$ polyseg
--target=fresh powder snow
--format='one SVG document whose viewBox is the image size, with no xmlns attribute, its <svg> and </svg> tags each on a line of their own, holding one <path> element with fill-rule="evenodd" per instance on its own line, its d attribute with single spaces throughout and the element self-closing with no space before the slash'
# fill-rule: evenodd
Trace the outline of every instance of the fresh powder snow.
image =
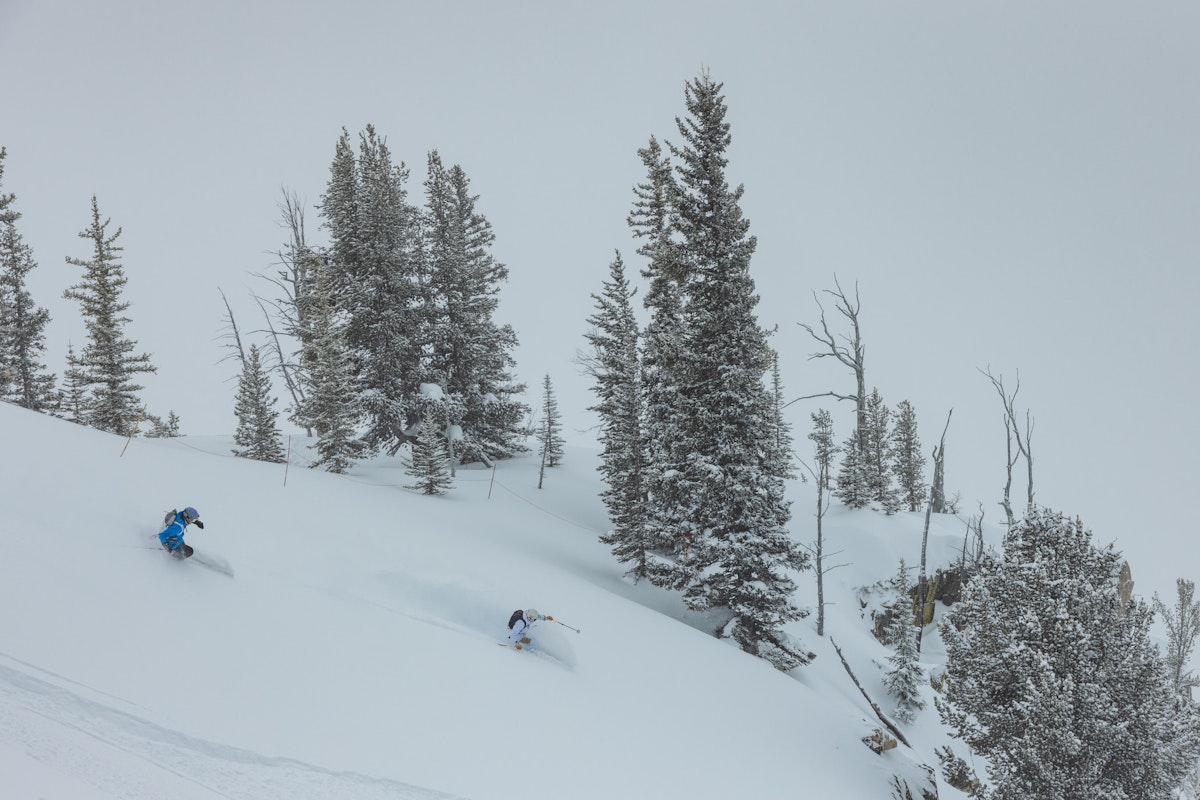
<svg viewBox="0 0 1200 800">
<path fill-rule="evenodd" d="M 573 446 L 537 491 L 538 461 L 533 455 L 484 467 L 460 467 L 451 493 L 433 498 L 399 488 L 408 481 L 401 460 L 380 458 L 341 476 L 305 468 L 304 442 L 293 438 L 291 465 L 231 458 L 229 438 L 134 439 L 122 455 L 125 439 L 0 403 L 0 486 L 0 797 L 123 800 L 462 798 L 477 800 L 632 800 L 646 798 L 886 797 L 894 774 L 918 784 L 946 737 L 925 684 L 927 707 L 903 730 L 909 743 L 877 755 L 862 743 L 881 725 L 830 645 L 835 640 L 868 693 L 890 717 L 893 706 L 881 683 L 890 651 L 870 636 L 870 609 L 881 600 L 862 589 L 894 575 L 901 558 L 916 566 L 925 516 L 831 509 L 825 519 L 827 638 L 815 633 L 815 575 L 802 574 L 798 601 L 814 613 L 788 629 L 817 659 L 786 674 L 712 636 L 717 620 L 685 610 L 677 595 L 627 581 L 599 537 L 606 525 L 595 452 Z M 195 505 L 206 527 L 186 534 L 198 556 L 229 566 L 232 576 L 165 556 L 154 537 L 166 509 Z M 963 547 L 964 520 L 935 514 L 930 539 L 930 568 L 950 563 Z M 530 607 L 561 621 L 536 625 L 538 653 L 503 648 L 512 609 Z M 815 541 L 814 488 L 796 483 L 791 531 L 803 543 Z M 944 655 L 933 627 L 925 630 L 923 666 L 934 672 Z M 941 798 L 962 796 L 939 779 Z"/>
</svg>

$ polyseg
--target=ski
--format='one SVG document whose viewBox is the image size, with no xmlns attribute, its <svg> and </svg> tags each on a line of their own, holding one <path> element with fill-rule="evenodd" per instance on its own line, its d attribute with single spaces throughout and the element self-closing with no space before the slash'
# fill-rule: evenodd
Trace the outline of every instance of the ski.
<svg viewBox="0 0 1200 800">
<path fill-rule="evenodd" d="M 230 578 L 234 578 L 234 572 L 230 564 L 226 561 L 218 557 L 195 553 L 190 557 L 183 561 L 191 562 L 217 573 L 224 575 Z"/>
<path fill-rule="evenodd" d="M 172 556 L 170 552 L 160 547 L 147 546 L 143 548 L 163 553 L 169 559 L 183 563 L 193 563 L 204 568 L 230 578 L 234 578 L 234 571 L 229 562 L 222 558 L 206 554 L 203 555 L 193 550 L 193 555 L 187 558 L 179 559 Z M 134 546 L 141 550 L 141 546 Z"/>
</svg>

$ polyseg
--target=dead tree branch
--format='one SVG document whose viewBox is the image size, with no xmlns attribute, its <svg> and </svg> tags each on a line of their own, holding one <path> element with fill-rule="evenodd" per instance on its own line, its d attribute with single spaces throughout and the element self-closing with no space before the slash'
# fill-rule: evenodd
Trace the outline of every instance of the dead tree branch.
<svg viewBox="0 0 1200 800">
<path fill-rule="evenodd" d="M 873 700 L 860 683 L 835 641 L 830 636 L 830 641 L 838 655 L 846 671 L 877 717 L 899 741 L 907 747 L 911 747 L 900 730 L 885 716 L 880 708 Z"/>
<path fill-rule="evenodd" d="M 926 602 L 927 582 L 927 546 L 933 503 L 933 495 L 935 490 L 931 487 L 931 499 L 927 507 L 922 539 L 918 591 L 918 603 L 920 624 L 917 633 L 917 653 L 920 655 Z M 938 446 L 933 452 L 935 471 L 939 473 L 943 472 L 945 438 L 953 410 L 950 409 Z"/>
<path fill-rule="evenodd" d="M 221 362 L 236 355 L 239 366 L 239 375 L 245 366 L 245 354 L 240 335 L 232 310 L 227 298 L 222 290 L 218 288 L 227 311 L 227 324 L 228 332 L 222 335 L 222 338 L 231 338 L 233 343 L 224 345 L 234 351 L 221 359 Z"/>
<path fill-rule="evenodd" d="M 1017 375 L 1016 384 L 1011 393 L 1006 390 L 1002 376 L 997 377 L 991 374 L 990 367 L 986 370 L 978 370 L 989 379 L 1001 398 L 1004 411 L 1004 421 L 1006 432 L 1007 455 L 1006 482 L 1003 499 L 1000 504 L 1004 508 L 1009 526 L 1014 525 L 1014 515 L 1011 503 L 1012 471 L 1018 460 L 1024 456 L 1027 468 L 1027 501 L 1026 510 L 1032 509 L 1034 504 L 1034 488 L 1032 446 L 1033 420 L 1027 408 L 1025 415 L 1024 438 L 1015 413 L 1015 401 L 1020 389 L 1019 371 Z M 1012 445 L 1015 440 L 1017 453 L 1013 453 Z"/>
<path fill-rule="evenodd" d="M 799 398 L 795 400 L 824 396 L 830 396 L 840 400 L 853 400 L 856 404 L 856 425 L 859 435 L 860 447 L 865 445 L 866 413 L 865 373 L 864 365 L 865 352 L 859 320 L 861 305 L 857 284 L 853 301 L 849 299 L 835 275 L 834 279 L 836 290 L 822 290 L 835 298 L 835 308 L 850 324 L 852 335 L 836 335 L 830 330 L 825 311 L 816 292 L 812 293 L 820 311 L 820 333 L 816 331 L 813 326 L 806 323 L 799 323 L 813 339 L 824 346 L 824 350 L 810 354 L 809 360 L 820 358 L 833 358 L 854 372 L 857 390 L 855 395 L 840 394 L 832 391 Z"/>
</svg>

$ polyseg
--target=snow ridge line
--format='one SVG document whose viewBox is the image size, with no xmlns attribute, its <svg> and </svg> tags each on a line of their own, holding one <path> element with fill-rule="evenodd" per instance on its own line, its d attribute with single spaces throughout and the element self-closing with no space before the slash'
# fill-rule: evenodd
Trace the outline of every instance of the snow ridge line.
<svg viewBox="0 0 1200 800">
<path fill-rule="evenodd" d="M 148 764 L 178 779 L 177 797 L 235 800 L 322 800 L 329 797 L 354 797 L 360 800 L 460 800 L 449 794 L 353 772 L 332 770 L 285 757 L 269 757 L 251 751 L 192 737 L 159 725 L 146 718 L 110 707 L 31 674 L 34 670 L 54 675 L 40 668 L 5 656 L 26 669 L 0 665 L 0 717 L 6 721 L 0 728 L 0 743 L 93 787 L 133 800 L 158 800 L 163 785 L 146 786 L 138 776 L 145 768 L 122 768 L 127 764 Z M 62 747 L 64 727 L 74 746 Z M 56 674 L 56 678 L 96 691 Z"/>
</svg>

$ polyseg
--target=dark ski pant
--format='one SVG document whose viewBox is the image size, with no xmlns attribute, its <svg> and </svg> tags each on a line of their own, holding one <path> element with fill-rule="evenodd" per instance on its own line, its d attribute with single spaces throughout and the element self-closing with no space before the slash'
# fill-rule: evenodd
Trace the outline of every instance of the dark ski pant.
<svg viewBox="0 0 1200 800">
<path fill-rule="evenodd" d="M 161 546 L 169 552 L 172 557 L 179 559 L 185 559 L 192 556 L 194 552 L 193 548 L 185 543 L 181 543 L 175 550 L 171 550 L 168 544 L 164 543 Z"/>
</svg>

